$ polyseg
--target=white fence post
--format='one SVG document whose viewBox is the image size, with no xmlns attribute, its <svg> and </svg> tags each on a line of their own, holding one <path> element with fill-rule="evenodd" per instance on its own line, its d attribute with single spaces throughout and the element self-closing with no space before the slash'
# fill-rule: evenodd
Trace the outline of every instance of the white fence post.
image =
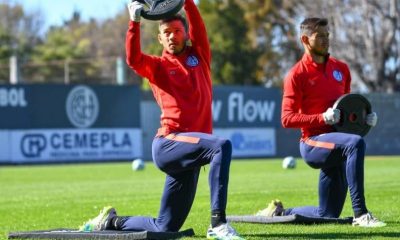
<svg viewBox="0 0 400 240">
<path fill-rule="evenodd" d="M 116 81 L 118 85 L 124 85 L 126 83 L 125 74 L 125 67 L 124 62 L 122 58 L 123 57 L 117 57 L 116 62 Z"/>
<path fill-rule="evenodd" d="M 14 55 L 10 57 L 10 62 L 9 60 L 10 68 L 10 84 L 17 84 L 19 82 L 18 69 L 18 60 L 16 56 Z"/>
<path fill-rule="evenodd" d="M 70 74 L 69 61 L 67 58 L 64 63 L 64 84 L 69 84 L 70 82 Z"/>
</svg>

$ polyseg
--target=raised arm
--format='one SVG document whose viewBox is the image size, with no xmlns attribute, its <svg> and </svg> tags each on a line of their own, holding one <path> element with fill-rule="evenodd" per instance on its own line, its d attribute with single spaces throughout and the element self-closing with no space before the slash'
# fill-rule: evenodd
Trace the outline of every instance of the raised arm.
<svg viewBox="0 0 400 240">
<path fill-rule="evenodd" d="M 210 62 L 211 58 L 210 47 L 208 38 L 205 25 L 198 9 L 193 0 L 185 0 L 184 8 L 188 22 L 189 30 L 189 36 L 191 40 L 193 47 L 197 48 L 200 53 Z"/>
<path fill-rule="evenodd" d="M 143 77 L 148 78 L 149 80 L 153 79 L 153 74 L 158 62 L 158 58 L 154 56 L 147 55 L 142 53 L 141 49 L 140 38 L 140 22 L 130 21 L 129 23 L 129 27 L 126 34 L 126 40 L 125 44 L 126 54 L 126 59 L 127 65 L 131 68 L 138 74 Z"/>
</svg>

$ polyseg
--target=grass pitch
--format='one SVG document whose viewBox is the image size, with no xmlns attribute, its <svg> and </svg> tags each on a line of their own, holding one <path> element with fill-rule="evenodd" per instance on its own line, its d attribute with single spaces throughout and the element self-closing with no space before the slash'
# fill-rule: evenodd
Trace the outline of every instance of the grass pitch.
<svg viewBox="0 0 400 240">
<path fill-rule="evenodd" d="M 42 230 L 56 228 L 76 228 L 89 218 L 96 216 L 103 206 L 110 205 L 115 207 L 119 215 L 146 215 L 157 216 L 165 175 L 152 164 L 147 162 L 145 171 L 132 172 L 130 162 L 118 163 L 30 166 L 0 166 L 0 239 L 7 239 L 8 232 Z M 245 239 L 400 239 L 400 157 L 367 157 L 365 164 L 365 183 L 367 206 L 377 217 L 385 221 L 389 225 L 383 228 L 367 229 L 335 224 L 313 225 L 276 224 L 272 225 L 237 223 L 232 224 Z M 293 170 L 281 169 L 281 159 L 270 159 L 266 160 L 233 160 L 231 168 L 227 215 L 239 215 L 252 214 L 265 206 L 271 199 L 280 198 L 286 207 L 317 204 L 317 183 L 319 171 L 310 168 L 302 160 L 298 160 L 297 168 Z M 209 192 L 207 180 L 209 167 L 207 165 L 201 172 L 196 198 L 191 213 L 182 229 L 191 228 L 195 230 L 196 236 L 189 239 L 204 239 L 209 222 Z M 350 202 L 348 198 L 341 217 L 352 216 Z"/>
</svg>

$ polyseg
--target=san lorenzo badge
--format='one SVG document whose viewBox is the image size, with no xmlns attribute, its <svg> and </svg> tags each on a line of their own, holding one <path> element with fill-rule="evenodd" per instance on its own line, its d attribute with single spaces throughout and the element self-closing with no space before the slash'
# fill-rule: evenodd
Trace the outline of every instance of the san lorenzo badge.
<svg viewBox="0 0 400 240">
<path fill-rule="evenodd" d="M 196 56 L 192 55 L 191 55 L 187 58 L 186 63 L 187 65 L 191 67 L 194 67 L 198 65 L 199 63 L 199 61 Z"/>
<path fill-rule="evenodd" d="M 336 81 L 341 82 L 343 79 L 343 75 L 340 71 L 336 70 L 333 71 L 333 76 Z"/>
</svg>

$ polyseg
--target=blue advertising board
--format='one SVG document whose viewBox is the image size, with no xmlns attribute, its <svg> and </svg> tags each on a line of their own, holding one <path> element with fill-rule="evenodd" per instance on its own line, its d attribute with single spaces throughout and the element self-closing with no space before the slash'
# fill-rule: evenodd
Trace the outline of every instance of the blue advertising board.
<svg viewBox="0 0 400 240">
<path fill-rule="evenodd" d="M 81 161 L 112 160 L 130 159 L 142 156 L 142 135 L 140 127 L 140 92 L 138 88 L 133 86 L 87 85 L 0 85 L 0 163 L 23 163 Z"/>
<path fill-rule="evenodd" d="M 281 98 L 280 91 L 276 88 L 244 87 L 214 87 L 214 99 L 212 103 L 213 111 L 214 134 L 231 140 L 233 148 L 233 157 L 262 157 L 275 156 L 277 152 L 276 139 L 276 130 L 280 125 L 280 118 Z"/>
</svg>

